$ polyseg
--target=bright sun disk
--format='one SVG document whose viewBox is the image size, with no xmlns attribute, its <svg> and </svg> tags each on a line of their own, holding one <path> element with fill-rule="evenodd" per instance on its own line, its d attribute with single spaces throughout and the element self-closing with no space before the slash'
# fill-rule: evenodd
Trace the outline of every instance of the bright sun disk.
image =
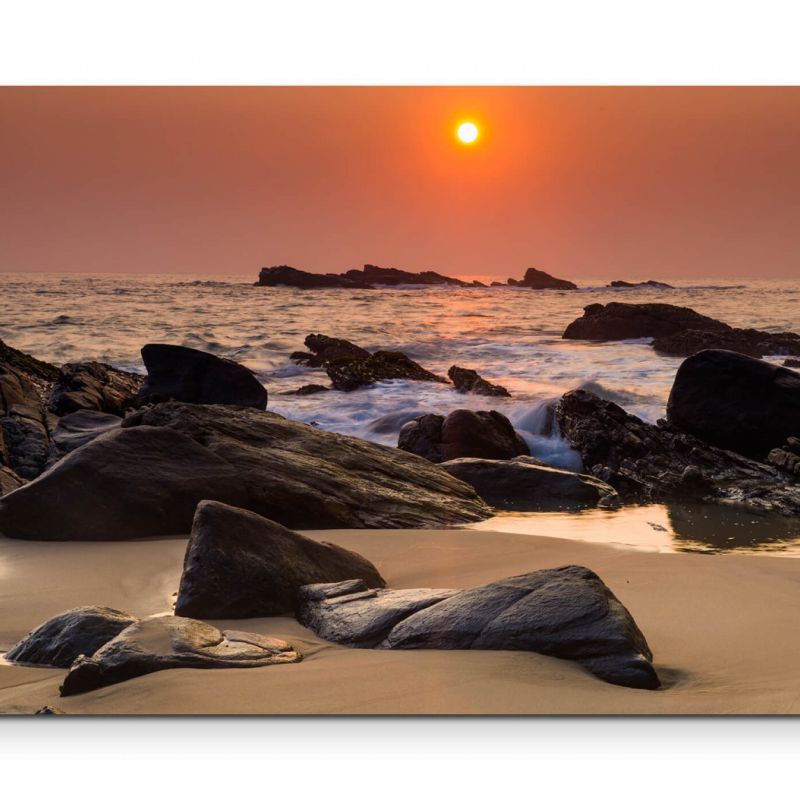
<svg viewBox="0 0 800 800">
<path fill-rule="evenodd" d="M 478 127 L 472 122 L 462 122 L 457 129 L 457 137 L 462 143 L 471 144 L 477 140 L 479 133 Z"/>
</svg>

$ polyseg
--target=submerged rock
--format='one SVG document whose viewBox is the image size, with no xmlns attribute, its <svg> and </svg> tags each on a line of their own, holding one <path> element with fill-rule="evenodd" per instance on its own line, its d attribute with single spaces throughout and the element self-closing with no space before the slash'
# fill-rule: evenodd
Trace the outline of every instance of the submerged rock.
<svg viewBox="0 0 800 800">
<path fill-rule="evenodd" d="M 721 350 L 706 350 L 686 359 L 677 371 L 667 404 L 667 419 L 672 425 L 718 447 L 734 451 L 755 459 L 764 459 L 771 450 L 781 446 L 787 437 L 800 435 L 800 375 L 788 369 L 737 353 Z"/>
<path fill-rule="evenodd" d="M 632 616 L 592 570 L 575 565 L 532 572 L 463 591 L 441 590 L 367 591 L 359 581 L 308 587 L 301 591 L 302 604 L 299 619 L 323 638 L 353 646 L 376 646 L 383 649 L 430 649 L 525 650 L 578 661 L 593 674 L 609 682 L 634 688 L 655 689 L 660 685 L 649 646 Z"/>
<path fill-rule="evenodd" d="M 593 476 L 581 474 L 534 463 L 525 456 L 506 461 L 475 458 L 462 458 L 441 463 L 442 468 L 455 477 L 471 485 L 485 502 L 496 509 L 522 511 L 559 510 L 570 510 L 593 507 L 617 507 L 620 503 L 619 495 L 611 486 Z"/>
<path fill-rule="evenodd" d="M 334 388 L 343 391 L 351 391 L 380 381 L 397 379 L 446 383 L 445 379 L 430 372 L 401 352 L 385 351 L 378 351 L 366 358 L 344 356 L 332 359 L 326 363 L 326 370 Z"/>
<path fill-rule="evenodd" d="M 463 368 L 453 364 L 448 371 L 448 376 L 453 383 L 457 391 L 464 393 L 471 393 L 479 395 L 510 397 L 510 394 L 505 387 L 491 383 L 482 378 L 475 370 Z"/>
<path fill-rule="evenodd" d="M 49 410 L 60 416 L 83 410 L 89 410 L 122 416 L 127 408 L 133 405 L 144 380 L 142 376 L 122 371 L 100 362 L 69 363 L 62 366 L 49 397 Z"/>
<path fill-rule="evenodd" d="M 385 583 L 376 568 L 359 554 L 333 544 L 316 542 L 252 512 L 211 501 L 203 501 L 197 507 L 187 548 L 175 610 L 176 615 L 215 619 L 259 617 L 293 613 L 296 607 L 298 588 L 310 583 L 362 579 L 368 587 L 383 587 Z"/>
<path fill-rule="evenodd" d="M 265 409 L 267 405 L 267 391 L 250 370 L 233 361 L 191 348 L 165 344 L 148 344 L 141 349 L 142 357 L 148 373 L 147 378 L 139 393 L 139 403 L 154 403 L 171 400 L 189 403 L 231 405 Z"/>
<path fill-rule="evenodd" d="M 787 438 L 786 442 L 780 447 L 772 449 L 766 459 L 768 463 L 777 467 L 787 472 L 796 478 L 800 478 L 800 438 L 792 436 Z"/>
<path fill-rule="evenodd" d="M 259 634 L 236 631 L 223 631 L 198 620 L 167 616 L 159 616 L 145 619 L 128 626 L 89 657 L 81 656 L 74 661 L 61 686 L 61 696 L 75 695 L 151 673 L 172 668 L 250 668 L 299 662 L 301 657 L 288 642 Z"/>
<path fill-rule="evenodd" d="M 585 469 L 615 488 L 626 502 L 670 500 L 711 502 L 739 506 L 758 512 L 776 512 L 788 515 L 800 514 L 800 486 L 781 470 L 709 444 L 667 423 L 651 425 L 628 413 L 615 404 L 582 390 L 565 393 L 557 405 L 556 416 L 562 434 L 570 445 L 580 453 Z"/>
<path fill-rule="evenodd" d="M 293 529 L 439 527 L 474 521 L 490 516 L 490 511 L 470 487 L 423 460 L 395 448 L 329 432 L 267 412 L 246 408 L 175 403 L 163 403 L 127 416 L 121 429 L 105 434 L 67 455 L 39 478 L 0 500 L 0 533 L 13 538 L 64 540 L 130 539 L 143 537 L 189 535 L 196 505 L 205 498 L 253 511 Z"/>
<path fill-rule="evenodd" d="M 450 413 L 447 417 L 435 414 L 424 415 L 405 424 L 400 430 L 398 448 L 421 456 L 435 463 L 466 457 L 493 459 L 508 459 L 517 456 L 530 454 L 527 444 L 514 429 L 507 417 L 496 411 L 476 411 L 460 409 Z"/>
<path fill-rule="evenodd" d="M 300 396 L 305 396 L 330 391 L 330 387 L 318 384 L 310 384 L 299 387 L 297 390 L 288 393 Z"/>
<path fill-rule="evenodd" d="M 80 655 L 91 655 L 127 627 L 138 621 L 137 617 L 110 608 L 97 606 L 85 606 L 66 611 L 48 620 L 31 632 L 6 654 L 6 659 L 12 662 L 54 667 L 68 668 Z"/>
<path fill-rule="evenodd" d="M 533 268 L 529 268 L 526 272 L 522 280 L 512 282 L 513 279 L 509 279 L 508 284 L 535 289 L 545 289 L 574 290 L 578 288 L 576 284 L 567 280 L 557 278 L 543 271 Z"/>
<path fill-rule="evenodd" d="M 789 358 L 784 360 L 783 365 L 784 367 L 798 369 L 796 368 L 800 368 L 800 359 L 793 358 Z"/>
</svg>

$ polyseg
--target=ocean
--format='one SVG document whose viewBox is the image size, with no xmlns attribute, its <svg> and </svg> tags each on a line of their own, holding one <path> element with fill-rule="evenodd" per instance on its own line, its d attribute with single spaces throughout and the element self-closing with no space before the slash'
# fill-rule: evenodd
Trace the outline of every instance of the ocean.
<svg viewBox="0 0 800 800">
<path fill-rule="evenodd" d="M 0 337 L 8 344 L 54 364 L 93 359 L 141 373 L 140 347 L 150 341 L 186 345 L 239 361 L 252 369 L 269 391 L 269 410 L 334 431 L 394 446 L 402 423 L 425 412 L 446 413 L 457 408 L 496 409 L 509 417 L 536 456 L 553 465 L 577 469 L 576 457 L 558 435 L 542 435 L 546 404 L 571 389 L 585 387 L 652 423 L 662 416 L 679 359 L 657 355 L 644 340 L 602 343 L 567 341 L 560 338 L 567 324 L 581 315 L 584 305 L 613 301 L 664 302 L 687 306 L 733 325 L 775 331 L 800 331 L 800 281 L 721 279 L 674 280 L 659 275 L 675 289 L 609 289 L 605 280 L 575 280 L 584 287 L 576 291 L 536 291 L 515 287 L 490 288 L 416 287 L 367 290 L 301 290 L 253 286 L 255 275 L 13 274 L 0 274 Z M 306 396 L 287 394 L 306 383 L 329 383 L 324 372 L 295 364 L 289 358 L 309 333 L 322 333 L 351 340 L 364 348 L 400 350 L 436 374 L 444 375 L 452 364 L 470 368 L 511 391 L 511 398 L 490 398 L 460 394 L 448 385 L 400 381 L 383 383 L 349 393 L 329 392 Z"/>
</svg>

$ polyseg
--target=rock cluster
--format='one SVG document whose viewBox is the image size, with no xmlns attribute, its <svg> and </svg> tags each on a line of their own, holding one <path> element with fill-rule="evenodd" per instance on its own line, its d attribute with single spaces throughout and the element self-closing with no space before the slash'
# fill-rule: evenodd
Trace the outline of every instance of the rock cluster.
<svg viewBox="0 0 800 800">
<path fill-rule="evenodd" d="M 133 405 L 143 382 L 142 376 L 122 371 L 100 362 L 69 363 L 62 366 L 49 398 L 49 409 L 59 416 L 82 410 L 88 410 L 112 414 L 119 416 L 123 415 L 126 409 Z"/>
<path fill-rule="evenodd" d="M 386 268 L 368 264 L 361 270 L 352 269 L 340 274 L 329 273 L 321 274 L 295 269 L 286 265 L 262 268 L 256 286 L 286 286 L 304 289 L 323 288 L 351 288 L 370 289 L 380 286 L 447 285 L 463 287 L 472 286 L 482 286 L 479 281 L 467 282 L 431 271 L 424 271 L 417 273 L 394 268 Z"/>
<path fill-rule="evenodd" d="M 781 447 L 772 449 L 767 457 L 767 462 L 785 471 L 800 479 L 800 438 L 791 435 Z"/>
</svg>

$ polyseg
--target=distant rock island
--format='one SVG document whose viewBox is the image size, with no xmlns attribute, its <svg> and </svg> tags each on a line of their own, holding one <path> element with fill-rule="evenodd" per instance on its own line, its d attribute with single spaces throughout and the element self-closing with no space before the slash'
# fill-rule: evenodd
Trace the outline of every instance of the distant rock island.
<svg viewBox="0 0 800 800">
<path fill-rule="evenodd" d="M 534 289 L 544 289 L 575 290 L 578 288 L 576 284 L 570 281 L 557 278 L 543 271 L 531 268 L 526 271 L 523 280 L 518 280 L 511 278 L 508 279 L 508 284 L 513 286 L 528 287 Z"/>
<path fill-rule="evenodd" d="M 669 284 L 660 281 L 650 280 L 634 283 L 622 280 L 613 280 L 608 285 L 609 288 L 649 288 L 674 289 L 675 287 Z"/>
</svg>

